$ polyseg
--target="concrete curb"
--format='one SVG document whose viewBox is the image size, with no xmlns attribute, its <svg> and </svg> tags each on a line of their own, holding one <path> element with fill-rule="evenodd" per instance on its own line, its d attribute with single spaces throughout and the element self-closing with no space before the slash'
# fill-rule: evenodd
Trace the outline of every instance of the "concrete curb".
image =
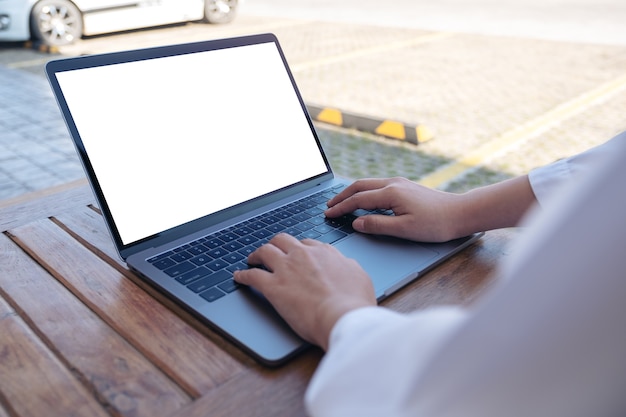
<svg viewBox="0 0 626 417">
<path fill-rule="evenodd" d="M 312 119 L 316 121 L 346 128 L 351 128 L 356 130 L 402 141 L 417 145 L 433 138 L 432 132 L 426 127 L 422 125 L 408 124 L 394 120 L 375 118 L 368 116 L 344 112 L 334 108 L 323 107 L 311 104 L 306 104 L 308 111 Z"/>
</svg>

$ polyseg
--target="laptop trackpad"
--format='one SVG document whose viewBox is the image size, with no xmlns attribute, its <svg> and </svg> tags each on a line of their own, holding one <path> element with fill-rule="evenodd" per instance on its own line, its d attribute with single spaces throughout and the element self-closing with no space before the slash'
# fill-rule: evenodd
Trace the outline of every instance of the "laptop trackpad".
<svg viewBox="0 0 626 417">
<path fill-rule="evenodd" d="M 391 288 L 396 289 L 409 282 L 417 276 L 419 272 L 428 266 L 431 260 L 440 254 L 436 251 L 422 246 L 417 243 L 404 240 L 380 236 L 375 236 L 359 234 L 354 234 L 334 245 L 346 256 L 356 260 L 372 278 L 376 294 L 379 299 Z"/>
</svg>

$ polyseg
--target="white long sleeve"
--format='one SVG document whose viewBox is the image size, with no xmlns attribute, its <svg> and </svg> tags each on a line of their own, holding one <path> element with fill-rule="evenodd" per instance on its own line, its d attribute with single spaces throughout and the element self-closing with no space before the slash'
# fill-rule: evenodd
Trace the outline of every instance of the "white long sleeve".
<svg viewBox="0 0 626 417">
<path fill-rule="evenodd" d="M 615 152 L 615 148 L 620 146 L 620 143 L 626 140 L 626 132 L 623 132 L 606 143 L 582 153 L 560 160 L 548 165 L 534 169 L 529 174 L 529 180 L 534 193 L 540 205 L 543 206 L 550 204 L 551 198 L 559 196 L 564 189 L 564 184 L 568 184 L 574 181 L 576 183 L 591 175 L 598 165 L 600 165 L 606 160 L 610 159 L 611 154 Z"/>
<path fill-rule="evenodd" d="M 348 313 L 335 325 L 331 336 L 329 353 L 325 358 L 309 387 L 306 400 L 313 416 L 408 416 L 412 414 L 403 412 L 402 405 L 406 400 L 407 391 L 396 387 L 410 387 L 415 373 L 419 373 L 446 338 L 462 324 L 467 315 L 465 311 L 455 307 L 444 307 L 429 309 L 418 314 L 403 315 L 384 308 L 370 307 Z M 409 363 L 401 358 L 408 359 Z"/>
<path fill-rule="evenodd" d="M 338 322 L 332 332 L 329 350 L 313 378 L 306 396 L 306 404 L 312 416 L 424 416 L 433 417 L 546 416 L 555 417 L 626 416 L 626 251 L 623 241 L 626 234 L 626 139 L 624 135 L 593 151 L 563 163 L 570 164 L 560 182 L 569 177 L 569 184 L 559 191 L 553 186 L 557 179 L 532 184 L 540 189 L 542 209 L 529 217 L 529 227 L 520 238 L 507 262 L 500 268 L 498 284 L 470 310 L 440 307 L 404 315 L 373 307 L 350 312 Z"/>
</svg>

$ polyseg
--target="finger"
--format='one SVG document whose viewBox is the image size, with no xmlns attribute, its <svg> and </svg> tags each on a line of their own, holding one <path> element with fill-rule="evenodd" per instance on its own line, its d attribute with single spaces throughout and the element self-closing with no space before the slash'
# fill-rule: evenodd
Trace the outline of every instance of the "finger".
<svg viewBox="0 0 626 417">
<path fill-rule="evenodd" d="M 306 238 L 308 239 L 303 239 L 299 242 L 303 245 L 308 246 L 313 246 L 311 247 L 318 246 L 322 246 L 326 244 L 322 242 L 314 239 L 310 239 Z"/>
<path fill-rule="evenodd" d="M 401 219 L 396 216 L 392 216 L 373 214 L 358 217 L 358 218 L 353 221 L 352 226 L 358 232 L 369 234 L 373 234 L 386 235 L 406 238 L 410 236 L 407 233 L 407 228 L 403 227 Z"/>
<path fill-rule="evenodd" d="M 349 197 L 333 206 L 328 208 L 325 212 L 326 217 L 338 217 L 345 214 L 350 213 L 358 209 L 372 210 L 379 209 L 391 209 L 391 202 L 386 192 L 386 188 L 376 188 L 378 189 L 361 191 Z"/>
<path fill-rule="evenodd" d="M 278 248 L 284 253 L 288 253 L 292 248 L 300 244 L 300 241 L 293 236 L 289 234 L 285 233 L 277 233 L 268 243 L 273 245 Z"/>
<path fill-rule="evenodd" d="M 328 207 L 332 207 L 340 202 L 357 193 L 361 192 L 380 188 L 384 187 L 387 183 L 387 179 L 361 179 L 354 182 L 347 187 L 334 197 L 330 199 L 327 203 Z"/>
<path fill-rule="evenodd" d="M 251 286 L 256 288 L 263 293 L 268 282 L 271 282 L 272 273 L 259 268 L 251 268 L 244 270 L 238 270 L 233 273 L 233 277 L 236 282 L 245 285 Z"/>
<path fill-rule="evenodd" d="M 278 264 L 276 263 L 281 262 L 281 258 L 285 256 L 285 252 L 275 245 L 270 241 L 257 249 L 248 256 L 248 265 L 262 265 L 271 270 L 274 270 L 272 266 Z"/>
</svg>

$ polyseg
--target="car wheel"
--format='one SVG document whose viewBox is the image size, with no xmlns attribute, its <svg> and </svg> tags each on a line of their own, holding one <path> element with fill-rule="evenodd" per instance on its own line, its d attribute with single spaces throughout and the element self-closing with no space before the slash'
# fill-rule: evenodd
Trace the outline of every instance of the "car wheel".
<svg viewBox="0 0 626 417">
<path fill-rule="evenodd" d="M 236 0 L 205 0 L 205 20 L 210 23 L 218 23 L 218 24 L 231 22 L 235 17 L 238 1 Z"/>
<path fill-rule="evenodd" d="M 40 0 L 33 8 L 31 12 L 31 31 L 34 37 L 47 45 L 56 46 L 71 44 L 82 35 L 83 27 L 82 15 L 78 9 L 72 2 L 65 0 Z"/>
</svg>

